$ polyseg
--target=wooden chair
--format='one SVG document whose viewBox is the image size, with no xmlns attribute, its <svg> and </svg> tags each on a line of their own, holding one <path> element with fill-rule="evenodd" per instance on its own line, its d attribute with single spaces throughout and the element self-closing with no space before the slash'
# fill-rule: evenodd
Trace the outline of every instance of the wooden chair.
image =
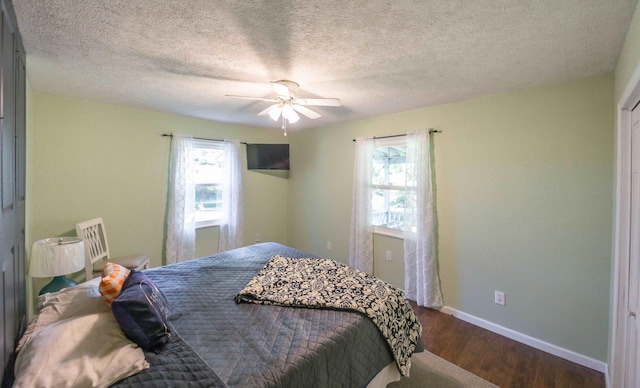
<svg viewBox="0 0 640 388">
<path fill-rule="evenodd" d="M 106 234 L 102 218 L 97 218 L 75 224 L 75 227 L 77 236 L 83 239 L 85 243 L 85 266 L 86 280 L 90 280 L 101 275 L 102 270 L 108 261 L 114 263 L 124 266 L 129 269 L 135 269 L 140 270 L 148 268 L 149 264 L 149 255 L 145 254 L 140 254 L 114 258 L 110 257 Z"/>
</svg>

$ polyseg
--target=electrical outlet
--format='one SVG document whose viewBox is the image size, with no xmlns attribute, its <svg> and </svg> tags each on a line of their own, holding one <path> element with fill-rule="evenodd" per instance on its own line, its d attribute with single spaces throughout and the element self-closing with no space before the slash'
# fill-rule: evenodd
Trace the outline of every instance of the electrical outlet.
<svg viewBox="0 0 640 388">
<path fill-rule="evenodd" d="M 326 244 L 326 248 L 327 250 L 331 250 L 332 248 L 332 244 L 331 242 L 327 242 Z"/>
<path fill-rule="evenodd" d="M 495 304 L 501 305 L 504 306 L 506 305 L 506 296 L 504 292 L 499 291 L 495 291 Z"/>
<path fill-rule="evenodd" d="M 392 261 L 392 252 L 388 250 L 387 249 L 385 259 L 388 261 Z"/>
<path fill-rule="evenodd" d="M 255 238 L 255 242 L 258 243 L 262 242 L 261 241 L 261 237 L 260 233 L 257 233 Z"/>
</svg>

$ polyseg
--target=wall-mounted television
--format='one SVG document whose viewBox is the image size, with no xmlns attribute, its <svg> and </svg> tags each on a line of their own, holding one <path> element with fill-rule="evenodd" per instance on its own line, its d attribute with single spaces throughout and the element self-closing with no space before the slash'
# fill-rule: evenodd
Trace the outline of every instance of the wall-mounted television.
<svg viewBox="0 0 640 388">
<path fill-rule="evenodd" d="M 247 160 L 247 168 L 250 170 L 257 170 L 261 169 L 270 170 L 290 170 L 289 157 L 289 144 L 247 144 L 246 148 Z"/>
</svg>

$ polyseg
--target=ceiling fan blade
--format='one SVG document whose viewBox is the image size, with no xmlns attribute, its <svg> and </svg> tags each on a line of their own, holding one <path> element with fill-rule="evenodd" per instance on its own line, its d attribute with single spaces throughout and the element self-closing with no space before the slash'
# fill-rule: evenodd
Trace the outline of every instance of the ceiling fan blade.
<svg viewBox="0 0 640 388">
<path fill-rule="evenodd" d="M 231 95 L 226 95 L 224 96 L 229 97 L 243 99 L 255 100 L 273 102 L 277 102 L 280 100 L 266 98 L 252 97 L 245 96 Z"/>
<path fill-rule="evenodd" d="M 321 99 L 297 99 L 294 101 L 298 104 L 303 105 L 328 106 L 342 106 L 340 99 L 334 98 L 323 98 Z"/>
<path fill-rule="evenodd" d="M 291 99 L 291 95 L 289 89 L 289 87 L 281 83 L 272 81 L 271 83 L 276 93 L 280 99 L 287 100 Z"/>
<path fill-rule="evenodd" d="M 294 104 L 292 105 L 293 109 L 307 117 L 311 119 L 315 119 L 320 117 L 322 116 L 318 113 L 310 109 L 298 104 Z"/>
<path fill-rule="evenodd" d="M 257 114 L 259 115 L 265 115 L 273 108 L 278 106 L 278 104 L 274 104 L 272 105 L 271 105 L 262 111 Z"/>
</svg>

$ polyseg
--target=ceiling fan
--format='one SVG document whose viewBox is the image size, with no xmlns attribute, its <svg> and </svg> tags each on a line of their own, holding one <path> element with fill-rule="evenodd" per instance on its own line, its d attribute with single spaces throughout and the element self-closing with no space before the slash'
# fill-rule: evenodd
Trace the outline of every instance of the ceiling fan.
<svg viewBox="0 0 640 388">
<path fill-rule="evenodd" d="M 298 99 L 299 84 L 289 80 L 280 80 L 271 82 L 278 98 L 264 98 L 233 95 L 225 95 L 228 97 L 272 102 L 275 103 L 257 114 L 260 115 L 269 115 L 275 122 L 282 116 L 282 126 L 285 132 L 286 137 L 286 128 L 287 122 L 291 124 L 297 122 L 300 117 L 297 112 L 311 119 L 321 118 L 320 114 L 306 107 L 307 106 L 342 106 L 341 101 L 336 98 L 306 99 Z"/>
</svg>

